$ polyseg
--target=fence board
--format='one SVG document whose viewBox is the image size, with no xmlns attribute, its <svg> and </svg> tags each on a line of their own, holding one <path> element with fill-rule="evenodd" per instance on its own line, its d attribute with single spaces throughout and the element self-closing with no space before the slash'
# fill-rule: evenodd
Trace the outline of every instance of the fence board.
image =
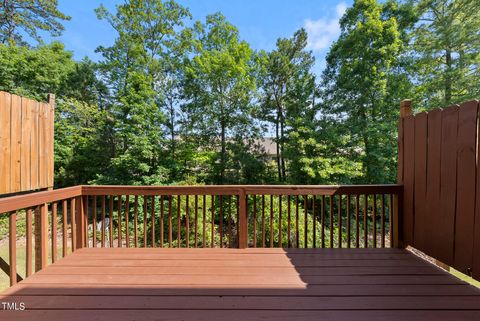
<svg viewBox="0 0 480 321">
<path fill-rule="evenodd" d="M 453 265 L 454 235 L 455 209 L 456 204 L 457 164 L 456 152 L 451 151 L 456 151 L 457 141 L 458 115 L 458 106 L 455 105 L 445 109 L 442 112 L 441 149 L 441 163 L 440 202 L 440 210 L 435 220 L 434 224 L 440 237 L 436 241 L 435 247 L 438 249 L 436 253 L 436 258 L 441 261 L 449 265 Z"/>
<path fill-rule="evenodd" d="M 5 191 L 5 193 L 10 193 L 17 192 L 21 191 L 21 147 L 22 137 L 21 120 L 22 116 L 21 103 L 21 97 L 15 95 L 11 95 L 11 156 L 10 160 L 11 176 L 11 186 L 9 191 Z"/>
<path fill-rule="evenodd" d="M 475 192 L 476 154 L 475 156 L 476 146 L 477 117 L 478 101 L 471 101 L 460 105 L 458 127 L 457 160 L 458 164 L 457 169 L 457 204 L 455 220 L 455 238 L 454 261 L 454 267 L 463 273 L 467 273 L 467 269 L 471 269 L 471 264 L 473 252 L 473 236 L 475 201 Z"/>
<path fill-rule="evenodd" d="M 415 164 L 414 160 L 415 152 L 414 148 L 415 136 L 415 124 L 413 115 L 408 117 L 404 118 L 404 164 L 403 169 L 404 177 L 404 204 L 403 227 L 404 225 L 403 237 L 405 244 L 413 244 L 414 200 L 414 174 Z"/>
<path fill-rule="evenodd" d="M 438 230 L 432 222 L 435 222 L 440 208 L 439 206 L 440 200 L 441 154 L 441 147 L 442 113 L 442 109 L 437 109 L 429 112 L 427 118 L 428 127 L 427 164 L 426 204 L 425 213 L 425 224 L 424 229 L 426 233 L 423 237 L 425 250 L 433 255 L 435 255 L 442 250 L 435 247 L 436 242 L 442 237 L 441 233 L 438 233 Z M 432 242 L 428 240 L 434 240 Z"/>
<path fill-rule="evenodd" d="M 11 128 L 11 98 L 9 94 L 4 92 L 0 92 L 0 160 L 0 192 L 10 190 L 11 172 L 10 164 L 11 150 L 11 134 L 10 136 Z"/>
<path fill-rule="evenodd" d="M 429 223 L 425 215 L 415 215 L 418 213 L 425 213 L 426 207 L 426 182 L 427 174 L 426 176 L 427 168 L 427 113 L 421 113 L 415 116 L 415 140 L 414 147 L 415 145 L 414 192 L 414 221 L 413 225 L 414 231 L 413 241 L 415 245 L 421 248 L 425 248 L 427 233 L 427 227 Z"/>
<path fill-rule="evenodd" d="M 53 187 L 53 134 L 54 102 L 51 98 L 49 103 L 40 103 L 36 101 L 0 91 L 0 195 Z"/>
</svg>

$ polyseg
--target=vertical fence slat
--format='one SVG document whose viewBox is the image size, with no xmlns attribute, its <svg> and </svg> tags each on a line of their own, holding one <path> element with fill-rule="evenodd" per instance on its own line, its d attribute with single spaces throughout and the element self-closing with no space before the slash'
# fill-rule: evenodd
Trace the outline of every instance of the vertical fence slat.
<svg viewBox="0 0 480 321">
<path fill-rule="evenodd" d="M 223 206 L 223 195 L 219 195 L 219 230 L 220 242 L 219 247 L 222 248 L 223 246 L 223 213 L 224 215 Z"/>
<path fill-rule="evenodd" d="M 168 220 L 169 228 L 168 235 L 169 245 L 170 249 L 173 245 L 173 233 L 172 210 L 172 204 L 173 198 L 172 200 L 172 195 L 169 195 L 169 202 L 168 200 L 169 206 L 168 210 L 169 212 Z"/>
<path fill-rule="evenodd" d="M 109 197 L 109 244 L 112 249 L 114 243 L 113 238 L 113 211 L 114 197 L 115 196 L 111 195 Z"/>
<path fill-rule="evenodd" d="M 415 134 L 414 151 L 415 155 L 414 182 L 414 211 L 413 220 L 414 218 L 413 229 L 414 233 L 413 238 L 413 245 L 424 250 L 427 242 L 428 235 L 427 226 L 432 222 L 428 222 L 425 215 L 426 207 L 426 190 L 427 168 L 427 114 L 424 112 L 415 115 Z"/>
<path fill-rule="evenodd" d="M 308 248 L 308 195 L 305 195 L 304 198 L 304 248 Z"/>
<path fill-rule="evenodd" d="M 257 225 L 256 218 L 257 220 L 256 214 L 257 208 L 256 199 L 256 195 L 254 194 L 252 195 L 253 199 L 253 246 L 255 249 L 257 242 Z"/>
<path fill-rule="evenodd" d="M 273 195 L 270 195 L 270 219 L 269 223 L 270 231 L 270 247 L 271 249 L 274 245 L 274 241 L 273 226 L 274 213 L 273 209 L 274 205 L 273 200 Z"/>
<path fill-rule="evenodd" d="M 143 197 L 143 247 L 146 248 L 147 246 L 147 197 L 145 194 Z"/>
<path fill-rule="evenodd" d="M 338 196 L 338 217 L 337 221 L 338 229 L 338 248 L 342 248 L 342 196 L 340 193 Z"/>
<path fill-rule="evenodd" d="M 317 224 L 316 219 L 315 207 L 316 197 L 314 194 L 312 197 L 312 216 L 313 234 L 313 240 L 312 247 L 315 248 L 316 248 L 316 227 Z"/>
<path fill-rule="evenodd" d="M 265 222 L 265 195 L 262 194 L 262 247 L 264 248 L 266 244 L 266 239 Z"/>
<path fill-rule="evenodd" d="M 181 195 L 177 195 L 177 247 L 180 248 L 181 246 Z M 213 226 L 212 227 L 213 229 Z M 213 238 L 213 235 L 212 236 Z"/>
<path fill-rule="evenodd" d="M 381 247 L 384 248 L 385 248 L 385 194 L 381 194 Z"/>
<path fill-rule="evenodd" d="M 322 195 L 321 202 L 321 248 L 325 248 L 325 195 Z"/>
<path fill-rule="evenodd" d="M 117 233 L 118 245 L 119 248 L 122 247 L 122 195 L 118 195 L 117 204 L 117 225 L 118 229 Z"/>
<path fill-rule="evenodd" d="M 97 237 L 96 233 L 97 217 L 97 196 L 93 195 L 95 196 L 92 196 L 93 200 L 92 205 L 92 245 L 93 247 L 97 247 Z"/>
<path fill-rule="evenodd" d="M 195 195 L 194 198 L 194 207 L 195 205 L 194 212 L 194 247 L 197 248 L 198 246 L 198 195 Z M 231 202 L 231 199 L 230 200 Z M 230 241 L 230 238 L 229 239 Z"/>
<path fill-rule="evenodd" d="M 376 219 L 377 213 L 377 198 L 376 194 L 373 194 L 373 209 L 372 213 L 373 219 L 373 233 L 372 231 L 373 237 L 373 248 L 376 248 L 377 246 L 377 217 Z"/>
<path fill-rule="evenodd" d="M 333 196 L 330 195 L 329 198 L 329 224 L 330 222 L 329 231 L 329 247 L 332 248 L 334 247 L 334 234 L 333 229 L 334 231 L 333 212 Z"/>
<path fill-rule="evenodd" d="M 288 220 L 287 227 L 287 233 L 288 237 L 287 246 L 289 248 L 293 247 L 291 245 L 291 195 L 288 195 L 287 198 L 287 216 Z"/>
<path fill-rule="evenodd" d="M 213 248 L 215 245 L 215 195 L 211 195 L 211 247 Z"/>
<path fill-rule="evenodd" d="M 229 198 L 229 203 L 228 209 L 229 207 L 228 214 L 228 242 L 230 249 L 232 246 L 232 195 L 230 195 Z M 255 227 L 254 230 L 255 232 Z"/>
<path fill-rule="evenodd" d="M 189 195 L 186 195 L 186 211 L 185 220 L 186 230 L 185 228 L 186 234 L 185 238 L 186 242 L 186 247 L 189 248 L 190 227 L 189 218 Z"/>
<path fill-rule="evenodd" d="M 203 242 L 202 247 L 205 248 L 206 246 L 206 206 L 206 195 L 203 195 L 203 225 L 202 223 L 203 231 Z"/>
<path fill-rule="evenodd" d="M 368 196 L 366 193 L 364 196 L 364 225 L 363 223 L 364 229 L 364 248 L 368 248 Z"/>
</svg>

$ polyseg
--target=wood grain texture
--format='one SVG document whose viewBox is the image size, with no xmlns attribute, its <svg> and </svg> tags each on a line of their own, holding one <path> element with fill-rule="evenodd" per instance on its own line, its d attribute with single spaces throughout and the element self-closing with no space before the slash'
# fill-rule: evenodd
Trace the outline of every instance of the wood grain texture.
<svg viewBox="0 0 480 321">
<path fill-rule="evenodd" d="M 25 302 L 27 310 L 6 316 L 18 320 L 81 320 L 87 318 L 96 318 L 122 320 L 158 320 L 158 315 L 163 320 L 224 320 L 227 314 L 229 320 L 348 320 L 475 320 L 480 314 L 480 291 L 468 285 L 407 251 L 398 249 L 274 249 L 258 248 L 243 249 L 197 248 L 181 249 L 107 248 L 90 248 L 78 250 L 12 287 L 0 295 L 1 301 Z"/>
</svg>

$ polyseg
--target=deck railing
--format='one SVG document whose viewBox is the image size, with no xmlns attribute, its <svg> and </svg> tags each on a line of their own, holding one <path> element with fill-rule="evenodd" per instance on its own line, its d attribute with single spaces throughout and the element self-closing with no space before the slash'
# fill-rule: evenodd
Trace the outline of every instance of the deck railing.
<svg viewBox="0 0 480 321">
<path fill-rule="evenodd" d="M 24 235 L 26 242 L 25 277 L 31 275 L 34 261 L 36 271 L 77 249 L 87 247 L 281 247 L 319 248 L 365 247 L 400 247 L 399 221 L 402 185 L 300 186 L 226 185 L 222 186 L 80 186 L 0 199 L 0 212 L 9 215 L 9 262 L 3 261 L 2 267 L 10 276 L 11 286 L 22 278 L 17 273 L 17 238 Z M 23 232 L 17 234 L 18 225 Z"/>
</svg>

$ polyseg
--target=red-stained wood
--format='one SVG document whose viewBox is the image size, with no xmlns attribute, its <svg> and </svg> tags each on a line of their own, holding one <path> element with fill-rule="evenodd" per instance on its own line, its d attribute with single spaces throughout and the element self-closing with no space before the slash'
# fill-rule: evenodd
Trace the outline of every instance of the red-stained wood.
<svg viewBox="0 0 480 321">
<path fill-rule="evenodd" d="M 377 248 L 377 196 L 375 193 L 373 196 L 373 209 L 372 213 L 373 223 L 373 229 L 372 233 L 373 241 L 373 248 Z"/>
<path fill-rule="evenodd" d="M 152 195 L 151 200 L 151 213 L 150 217 L 151 225 L 151 247 L 156 247 L 155 236 L 155 196 Z M 126 212 L 126 224 L 127 236 L 128 234 L 128 205 L 127 205 Z M 127 204 L 128 204 L 128 195 L 127 197 Z"/>
<path fill-rule="evenodd" d="M 473 255 L 474 219 L 475 214 L 476 157 L 478 101 L 470 101 L 461 105 L 459 111 L 457 145 L 457 194 L 455 224 L 454 261 L 453 266 L 458 270 L 467 274 L 471 273 Z"/>
<path fill-rule="evenodd" d="M 157 320 L 159 315 L 168 320 L 225 320 L 225 315 L 232 320 L 410 320 L 476 320 L 480 314 L 480 291 L 460 281 L 446 272 L 404 250 L 394 249 L 249 249 L 175 249 L 91 248 L 79 250 L 11 288 L 1 296 L 2 301 L 25 302 L 28 310 L 8 316 L 19 320 L 80 320 L 98 317 L 120 320 Z"/>
<path fill-rule="evenodd" d="M 366 193 L 364 196 L 364 200 L 363 219 L 364 239 L 364 247 L 367 248 L 368 248 L 368 196 Z"/>
<path fill-rule="evenodd" d="M 325 195 L 322 195 L 321 200 L 321 248 L 325 248 L 325 223 Z"/>
<path fill-rule="evenodd" d="M 210 245 L 212 248 L 215 247 L 215 195 L 211 195 L 211 240 Z"/>
<path fill-rule="evenodd" d="M 257 217 L 256 213 L 257 211 L 257 206 L 256 195 L 253 195 L 253 247 L 256 247 L 257 239 L 257 221 L 256 223 Z"/>
<path fill-rule="evenodd" d="M 118 247 L 122 247 L 122 195 L 117 195 L 117 235 Z M 145 213 L 145 222 L 146 220 L 147 215 Z M 146 232 L 147 231 L 143 232 L 146 233 Z"/>
<path fill-rule="evenodd" d="M 342 195 L 338 195 L 337 211 L 338 217 L 337 215 L 338 241 L 338 248 L 342 248 L 342 233 L 343 235 L 342 228 Z"/>
<path fill-rule="evenodd" d="M 262 195 L 262 217 L 261 221 L 262 229 L 262 248 L 265 248 L 266 244 L 266 240 L 265 221 L 265 195 Z M 297 245 L 298 243 L 298 227 L 297 229 Z M 298 216 L 298 205 L 297 207 L 297 218 Z M 298 195 L 297 197 L 297 205 L 298 203 Z M 298 225 L 298 218 L 297 220 L 297 227 Z"/>
<path fill-rule="evenodd" d="M 287 246 L 288 248 L 292 247 L 291 240 L 291 195 L 287 195 L 287 235 L 288 239 L 287 240 Z"/>
<path fill-rule="evenodd" d="M 220 195 L 219 198 L 219 233 L 220 237 L 219 246 L 221 249 L 223 246 L 223 235 L 224 237 L 223 230 L 223 218 L 224 214 L 223 201 L 223 195 Z"/>
<path fill-rule="evenodd" d="M 97 223 L 97 196 L 93 196 L 92 199 L 92 245 L 93 247 L 97 247 L 97 233 L 96 235 L 97 227 L 96 229 Z"/>
<path fill-rule="evenodd" d="M 355 194 L 355 222 L 356 228 L 355 226 L 356 232 L 355 248 L 359 248 L 360 244 L 360 218 L 359 214 L 360 210 L 360 201 L 358 193 L 356 196 Z"/>
<path fill-rule="evenodd" d="M 106 227 L 105 224 L 106 212 L 105 195 L 101 197 L 101 221 L 102 219 L 101 228 L 101 247 L 105 247 L 105 231 Z"/>
<path fill-rule="evenodd" d="M 147 246 L 147 205 L 147 197 L 145 194 L 143 197 L 143 247 L 146 248 Z M 170 208 L 170 214 L 171 212 L 171 206 Z M 171 231 L 171 227 L 170 225 L 170 229 Z M 171 245 L 171 240 L 170 243 Z"/>
<path fill-rule="evenodd" d="M 125 233 L 126 247 L 130 247 L 130 239 L 129 224 L 130 206 L 130 202 L 129 195 L 126 195 L 125 210 Z"/>
<path fill-rule="evenodd" d="M 197 248 L 198 246 L 198 195 L 195 195 L 194 198 L 194 247 Z M 162 220 L 163 222 L 163 219 Z M 162 230 L 163 232 L 163 229 Z M 163 241 L 162 242 L 163 244 Z M 163 248 L 163 245 L 162 246 Z"/>
<path fill-rule="evenodd" d="M 177 195 L 177 247 L 180 248 L 181 246 L 181 195 Z M 213 207 L 213 200 L 212 202 L 212 209 Z M 213 227 L 213 222 L 212 224 L 212 229 Z M 213 237 L 213 232 L 212 234 L 212 239 Z"/>
<path fill-rule="evenodd" d="M 278 221 L 279 225 L 278 238 L 278 247 L 282 247 L 283 246 L 282 243 L 283 226 L 282 199 L 282 195 L 278 195 L 278 216 L 279 214 Z"/>
<path fill-rule="evenodd" d="M 186 204 L 185 223 L 185 231 L 186 237 L 185 235 L 186 247 L 188 248 L 190 247 L 189 243 L 190 241 L 190 232 L 189 213 L 189 195 L 186 195 Z M 223 241 L 223 238 L 220 239 Z"/>
<path fill-rule="evenodd" d="M 426 220 L 426 195 L 427 163 L 427 143 L 428 139 L 427 134 L 427 114 L 424 112 L 415 116 L 415 139 L 414 148 L 415 158 L 414 181 L 414 223 L 413 228 L 414 232 L 413 245 L 421 249 L 425 248 L 426 240 L 428 237 L 427 232 L 427 226 L 432 223 Z"/>
<path fill-rule="evenodd" d="M 164 197 L 162 194 L 160 197 L 160 233 L 160 247 L 163 248 L 164 246 Z M 197 209 L 197 197 L 195 197 L 195 206 Z M 197 240 L 197 236 L 195 236 L 195 243 Z M 195 215 L 195 220 L 196 222 L 197 218 Z M 195 228 L 197 228 L 197 225 L 195 225 Z M 197 215 L 197 213 L 194 214 Z M 136 244 L 135 247 L 137 247 Z M 136 225 L 135 228 L 136 230 Z"/>
<path fill-rule="evenodd" d="M 55 263 L 57 259 L 57 204 L 55 201 L 52 205 L 52 216 L 51 223 L 52 221 L 51 230 L 51 241 L 52 259 L 52 263 Z"/>
<path fill-rule="evenodd" d="M 271 249 L 274 245 L 274 241 L 273 226 L 274 214 L 274 210 L 273 195 L 270 195 L 270 213 L 269 224 L 269 228 L 270 236 L 269 234 L 270 245 L 269 245 Z M 305 227 L 305 231 L 307 230 Z"/>
<path fill-rule="evenodd" d="M 32 224 L 32 209 L 28 208 L 26 212 L 26 276 L 29 277 L 32 273 L 32 266 L 33 262 L 32 253 L 32 235 L 33 231 Z M 64 235 L 64 245 L 66 241 L 66 238 Z M 65 230 L 66 226 L 65 228 L 64 226 L 64 232 Z M 65 257 L 65 253 L 64 251 L 64 255 Z"/>
<path fill-rule="evenodd" d="M 403 237 L 402 237 L 405 246 L 409 245 L 413 245 L 414 219 L 414 195 L 415 173 L 415 119 L 412 115 L 403 119 L 403 152 L 404 165 L 403 163 L 404 186 L 403 223 L 402 221 L 403 229 Z"/>
<path fill-rule="evenodd" d="M 439 239 L 443 237 L 441 231 L 431 222 L 436 222 L 440 210 L 441 164 L 441 149 L 442 127 L 442 110 L 436 109 L 428 112 L 428 134 L 427 159 L 426 202 L 424 215 L 426 224 L 423 228 L 427 235 L 423 235 L 419 236 L 423 244 L 423 248 L 418 248 L 432 256 L 436 256 L 442 250 L 435 247 Z"/>
<path fill-rule="evenodd" d="M 169 195 L 168 204 L 168 213 L 169 211 L 168 222 L 169 226 L 168 235 L 169 247 L 172 248 L 173 238 L 173 231 L 172 214 L 173 216 L 172 209 L 172 195 Z M 205 243 L 205 219 L 204 221 L 204 245 Z M 205 210 L 205 197 L 204 199 L 204 212 Z M 204 213 L 204 220 L 205 218 L 205 211 Z"/>
<path fill-rule="evenodd" d="M 457 147 L 458 119 L 458 106 L 452 106 L 442 111 L 441 153 L 440 206 L 440 210 L 435 220 L 435 228 L 438 230 L 437 235 L 442 236 L 437 239 L 436 246 L 437 249 L 436 258 L 441 261 L 451 266 L 455 263 L 453 259 L 454 247 L 454 229 L 455 219 L 457 184 L 457 155 L 456 151 Z M 405 189 L 405 196 L 407 193 L 407 189 Z M 404 229 L 409 228 L 404 226 Z"/>
<path fill-rule="evenodd" d="M 17 234 L 16 230 L 17 224 L 17 212 L 13 212 L 9 214 L 9 267 L 10 287 L 17 283 L 17 263 L 16 246 Z"/>
<path fill-rule="evenodd" d="M 203 195 L 203 200 L 202 204 L 203 210 L 203 218 L 202 222 L 203 230 L 203 234 L 202 247 L 205 248 L 206 248 L 206 206 L 206 195 Z"/>
<path fill-rule="evenodd" d="M 346 203 L 347 201 L 346 211 L 347 219 L 346 217 L 347 230 L 346 228 L 347 240 L 347 248 L 350 248 L 351 246 L 351 215 L 350 211 L 351 207 L 351 196 L 347 194 L 347 198 Z"/>
<path fill-rule="evenodd" d="M 110 248 L 113 248 L 113 208 L 113 204 L 114 204 L 113 200 L 114 196 L 113 195 L 109 195 L 109 244 Z"/>
<path fill-rule="evenodd" d="M 316 218 L 315 207 L 316 197 L 314 194 L 312 197 L 312 222 L 313 236 L 313 240 L 312 247 L 314 248 L 318 247 L 316 245 L 316 224 Z"/>
<path fill-rule="evenodd" d="M 334 247 L 334 231 L 333 233 L 334 226 L 333 215 L 334 217 L 333 208 L 333 197 L 331 196 L 329 196 L 329 238 L 329 247 L 332 248 Z"/>
</svg>

